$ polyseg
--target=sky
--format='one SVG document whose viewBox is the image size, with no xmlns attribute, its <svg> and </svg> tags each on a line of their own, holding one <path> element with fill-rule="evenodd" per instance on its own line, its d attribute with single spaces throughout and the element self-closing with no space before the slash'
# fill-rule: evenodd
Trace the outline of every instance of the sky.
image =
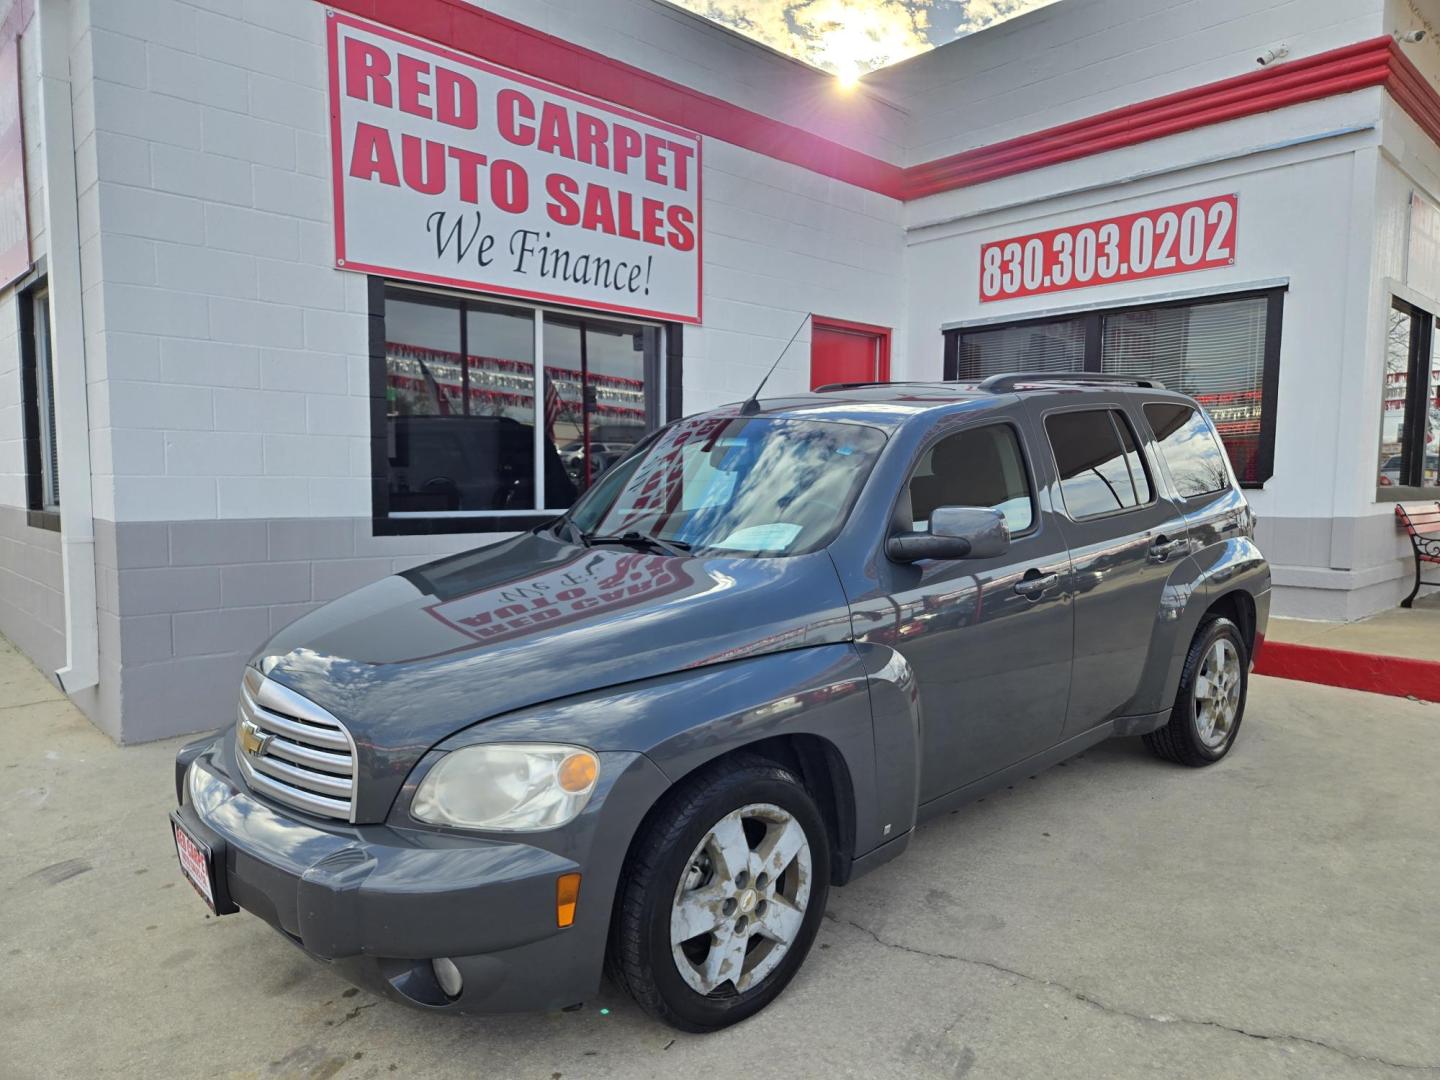
<svg viewBox="0 0 1440 1080">
<path fill-rule="evenodd" d="M 1055 0 L 673 0 L 688 9 L 711 18 L 779 50 L 846 78 L 855 78 L 866 71 L 888 64 L 1047 4 Z"/>
</svg>

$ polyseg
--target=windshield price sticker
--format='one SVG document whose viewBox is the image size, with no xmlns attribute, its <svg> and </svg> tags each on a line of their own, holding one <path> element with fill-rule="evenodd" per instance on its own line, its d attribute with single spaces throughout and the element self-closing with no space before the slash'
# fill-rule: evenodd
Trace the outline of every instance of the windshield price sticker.
<svg viewBox="0 0 1440 1080">
<path fill-rule="evenodd" d="M 1053 230 L 1004 239 L 983 245 L 980 254 L 980 301 L 989 302 L 1233 265 L 1236 257 L 1237 195 L 1228 194 Z"/>
</svg>

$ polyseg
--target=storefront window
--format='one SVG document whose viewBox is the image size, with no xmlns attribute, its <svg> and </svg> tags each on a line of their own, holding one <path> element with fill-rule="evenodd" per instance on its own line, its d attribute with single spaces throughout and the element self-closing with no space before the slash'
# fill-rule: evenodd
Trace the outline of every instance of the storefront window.
<svg viewBox="0 0 1440 1080">
<path fill-rule="evenodd" d="M 992 375 L 1017 372 L 1066 372 L 1083 370 L 1085 358 L 1086 328 L 1084 319 L 1070 319 L 1054 322 L 1040 322 L 967 332 L 960 338 L 961 368 L 967 378 L 984 378 Z"/>
<path fill-rule="evenodd" d="M 385 405 L 383 463 L 377 446 L 377 469 L 383 470 L 385 502 L 376 515 L 393 521 L 471 518 L 450 527 L 508 530 L 568 508 L 582 491 L 659 423 L 661 326 L 576 317 L 532 308 L 389 287 L 384 294 L 383 390 Z M 543 357 L 541 387 L 536 386 L 536 353 Z"/>
<path fill-rule="evenodd" d="M 1260 448 L 1267 313 L 1267 300 L 1262 296 L 1231 301 L 1144 309 L 1110 314 L 1104 318 L 1101 360 L 1103 372 L 1158 378 L 1166 387 L 1194 397 L 1210 413 L 1238 476 L 1243 480 L 1255 479 Z"/>
<path fill-rule="evenodd" d="M 1437 318 L 1431 313 L 1396 298 L 1390 308 L 1387 330 L 1377 486 L 1382 494 L 1396 494 L 1395 488 L 1432 488 L 1440 486 L 1440 449 L 1436 443 L 1437 412 L 1440 408 L 1440 334 L 1435 333 Z"/>
<path fill-rule="evenodd" d="M 576 492 L 584 491 L 621 458 L 651 429 L 647 419 L 653 411 L 645 377 L 646 358 L 658 352 L 659 327 L 557 315 L 546 318 L 545 351 L 547 438 L 554 447 Z"/>
<path fill-rule="evenodd" d="M 43 277 L 16 290 L 14 307 L 18 325 L 20 399 L 17 403 L 23 444 L 25 497 L 28 525 L 58 531 L 60 527 L 60 484 L 53 359 L 51 351 L 49 294 L 46 281 Z"/>
<path fill-rule="evenodd" d="M 978 380 L 1002 372 L 1095 371 L 1158 379 L 1166 386 L 1197 398 L 1211 416 L 1242 486 L 1259 486 L 1271 476 L 1274 438 L 1274 394 L 1278 381 L 1279 330 L 1284 292 L 1272 291 L 1173 304 L 1163 304 L 1090 312 L 1063 320 L 1047 319 L 995 327 L 947 330 L 947 379 Z"/>
</svg>

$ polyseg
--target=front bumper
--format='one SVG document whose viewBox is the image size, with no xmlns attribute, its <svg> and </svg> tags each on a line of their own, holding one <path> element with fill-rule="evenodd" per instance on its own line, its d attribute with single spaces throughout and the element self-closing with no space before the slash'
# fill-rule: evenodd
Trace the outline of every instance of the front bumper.
<svg viewBox="0 0 1440 1080">
<path fill-rule="evenodd" d="M 457 1012 L 495 1012 L 549 1009 L 584 1000 L 598 989 L 616 881 L 634 828 L 665 784 L 663 774 L 640 754 L 603 754 L 601 772 L 611 778 L 576 821 L 561 829 L 503 839 L 412 828 L 402 823 L 355 825 L 313 819 L 262 800 L 236 781 L 226 736 L 183 748 L 176 770 L 191 769 L 180 785 L 179 821 L 212 849 L 228 898 L 355 983 L 409 1004 Z M 577 871 L 583 875 L 575 922 L 563 930 L 556 923 L 556 878 Z M 452 959 L 463 975 L 463 991 L 453 1000 L 439 988 L 430 961 L 440 956 Z"/>
</svg>

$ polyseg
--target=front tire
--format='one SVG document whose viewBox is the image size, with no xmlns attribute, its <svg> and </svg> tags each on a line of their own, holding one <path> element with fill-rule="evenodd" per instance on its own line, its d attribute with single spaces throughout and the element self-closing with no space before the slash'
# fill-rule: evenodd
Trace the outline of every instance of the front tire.
<svg viewBox="0 0 1440 1080">
<path fill-rule="evenodd" d="M 1147 747 L 1158 757 L 1191 767 L 1210 765 L 1226 756 L 1236 737 L 1244 712 L 1248 690 L 1249 654 L 1239 628 L 1231 620 L 1219 616 L 1201 624 L 1185 660 L 1176 701 L 1167 725 L 1143 737 Z"/>
<path fill-rule="evenodd" d="M 829 841 L 822 817 L 811 795 L 790 771 L 766 759 L 746 757 L 724 760 L 674 789 L 656 808 L 628 856 L 612 929 L 610 960 L 611 975 L 649 1014 L 685 1032 L 710 1032 L 746 1019 L 778 997 L 802 964 L 816 936 L 825 909 L 830 875 Z"/>
</svg>

